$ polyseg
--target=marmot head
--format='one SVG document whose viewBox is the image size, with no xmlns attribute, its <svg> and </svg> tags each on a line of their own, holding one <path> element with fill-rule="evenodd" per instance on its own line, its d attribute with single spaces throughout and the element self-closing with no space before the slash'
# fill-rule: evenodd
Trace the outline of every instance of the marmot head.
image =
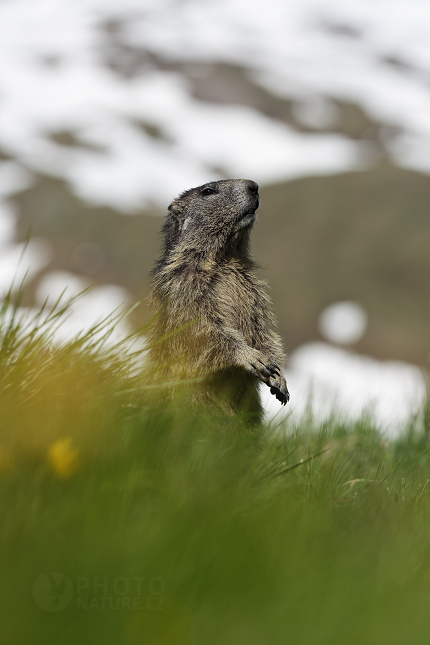
<svg viewBox="0 0 430 645">
<path fill-rule="evenodd" d="M 250 229 L 256 220 L 256 211 L 259 206 L 258 186 L 253 180 L 229 179 L 209 183 L 186 191 L 173 201 L 169 207 L 166 221 L 163 230 L 165 238 L 165 252 L 174 249 L 178 244 L 203 254 L 236 248 L 242 245 L 246 247 Z"/>
</svg>

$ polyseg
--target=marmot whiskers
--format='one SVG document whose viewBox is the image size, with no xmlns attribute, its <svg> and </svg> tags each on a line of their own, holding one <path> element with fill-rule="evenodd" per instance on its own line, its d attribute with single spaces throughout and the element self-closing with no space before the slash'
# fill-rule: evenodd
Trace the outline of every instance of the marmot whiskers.
<svg viewBox="0 0 430 645">
<path fill-rule="evenodd" d="M 159 315 L 151 329 L 149 359 L 157 368 L 163 381 L 204 377 L 202 392 L 212 401 L 228 401 L 228 409 L 248 412 L 259 420 L 262 411 L 258 390 L 258 379 L 269 386 L 272 394 L 284 405 L 290 399 L 282 369 L 285 358 L 280 337 L 273 329 L 275 323 L 270 301 L 265 291 L 265 284 L 256 278 L 251 271 L 254 265 L 249 256 L 249 238 L 259 204 L 258 184 L 250 180 L 221 180 L 188 190 L 179 196 L 169 207 L 166 221 L 162 229 L 164 244 L 163 252 L 153 271 L 152 305 L 159 310 Z"/>
</svg>

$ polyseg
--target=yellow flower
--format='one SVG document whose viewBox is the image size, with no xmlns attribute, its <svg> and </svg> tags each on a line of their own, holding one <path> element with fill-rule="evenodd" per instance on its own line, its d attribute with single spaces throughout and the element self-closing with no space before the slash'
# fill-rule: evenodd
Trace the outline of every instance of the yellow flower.
<svg viewBox="0 0 430 645">
<path fill-rule="evenodd" d="M 62 478 L 68 478 L 74 474 L 78 467 L 78 459 L 79 451 L 73 447 L 71 438 L 58 439 L 50 446 L 47 453 L 47 457 L 50 464 L 57 475 Z"/>
</svg>

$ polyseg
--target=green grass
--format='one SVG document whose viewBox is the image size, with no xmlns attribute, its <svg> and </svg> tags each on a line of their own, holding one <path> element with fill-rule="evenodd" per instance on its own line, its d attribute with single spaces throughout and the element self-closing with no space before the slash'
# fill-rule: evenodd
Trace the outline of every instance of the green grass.
<svg viewBox="0 0 430 645">
<path fill-rule="evenodd" d="M 9 644 L 199 644 L 259 645 L 263 643 L 356 644 L 383 644 L 428 643 L 430 636 L 430 449 L 427 418 L 408 427 L 401 439 L 386 442 L 367 419 L 348 427 L 334 419 L 319 428 L 309 420 L 300 427 L 261 427 L 251 431 L 238 419 L 224 418 L 186 406 L 184 390 L 175 395 L 171 404 L 157 404 L 157 391 L 147 387 L 151 376 L 141 372 L 124 350 L 108 348 L 93 331 L 61 348 L 52 343 L 52 327 L 68 311 L 35 312 L 37 330 L 31 330 L 9 296 L 1 313 L 0 364 L 0 475 L 1 513 L 0 549 L 1 567 L 0 595 L 2 643 Z M 52 611 L 51 583 L 45 574 L 60 573 L 59 611 Z"/>
</svg>

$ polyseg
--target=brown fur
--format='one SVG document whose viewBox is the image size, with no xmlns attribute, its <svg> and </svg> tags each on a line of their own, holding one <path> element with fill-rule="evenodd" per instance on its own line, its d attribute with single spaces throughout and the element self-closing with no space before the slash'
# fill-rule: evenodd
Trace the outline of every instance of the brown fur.
<svg viewBox="0 0 430 645">
<path fill-rule="evenodd" d="M 267 384 L 281 403 L 286 404 L 289 396 L 282 370 L 285 358 L 280 337 L 273 330 L 275 323 L 270 301 L 265 291 L 265 284 L 256 278 L 251 271 L 253 264 L 249 256 L 249 237 L 259 204 L 258 185 L 251 180 L 225 180 L 209 183 L 185 192 L 170 205 L 162 232 L 164 236 L 164 250 L 153 271 L 152 305 L 160 312 L 151 330 L 149 358 L 164 381 L 204 377 L 203 388 L 211 400 L 228 399 L 230 409 L 244 409 L 259 417 L 261 410 L 257 384 L 259 380 Z"/>
</svg>

